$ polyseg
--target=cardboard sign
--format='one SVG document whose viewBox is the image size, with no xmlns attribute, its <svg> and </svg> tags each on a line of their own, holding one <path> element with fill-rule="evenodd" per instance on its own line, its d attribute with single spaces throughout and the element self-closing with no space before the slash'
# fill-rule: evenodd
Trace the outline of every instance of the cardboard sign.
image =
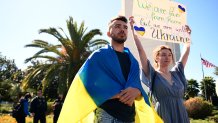
<svg viewBox="0 0 218 123">
<path fill-rule="evenodd" d="M 134 28 L 137 33 L 143 38 L 156 40 L 169 42 L 176 43 L 184 43 L 188 41 L 190 41 L 190 37 L 188 33 L 187 33 L 185 29 L 185 25 L 187 25 L 186 18 L 187 11 L 185 6 L 179 3 L 171 1 L 148 0 L 133 0 L 133 5 L 132 14 L 134 17 L 135 23 Z"/>
</svg>

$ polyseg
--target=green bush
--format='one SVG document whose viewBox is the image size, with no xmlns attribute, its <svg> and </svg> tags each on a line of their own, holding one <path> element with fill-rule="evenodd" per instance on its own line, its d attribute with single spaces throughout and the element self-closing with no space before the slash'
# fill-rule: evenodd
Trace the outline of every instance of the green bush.
<svg viewBox="0 0 218 123">
<path fill-rule="evenodd" d="M 6 103 L 8 104 L 0 104 L 0 113 L 11 113 L 12 109 L 12 104 L 10 103 Z"/>
<path fill-rule="evenodd" d="M 186 101 L 185 102 L 184 104 L 189 115 L 189 117 L 193 118 L 194 119 L 202 119 L 206 118 L 206 117 L 211 115 L 212 113 L 213 108 L 212 104 L 198 97 L 194 97 L 196 98 L 191 98 Z"/>
</svg>

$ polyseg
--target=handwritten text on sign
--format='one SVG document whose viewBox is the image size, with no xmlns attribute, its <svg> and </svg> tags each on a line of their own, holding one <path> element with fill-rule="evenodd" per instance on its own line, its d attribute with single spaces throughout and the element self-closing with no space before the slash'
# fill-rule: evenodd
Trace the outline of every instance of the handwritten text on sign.
<svg viewBox="0 0 218 123">
<path fill-rule="evenodd" d="M 182 43 L 186 42 L 190 40 L 190 38 L 185 29 L 186 21 L 186 13 L 187 13 L 185 8 L 182 4 L 170 1 L 163 1 L 163 2 L 155 0 L 134 0 L 133 5 L 133 13 L 134 19 L 136 23 L 134 27 L 135 31 L 141 35 L 142 37 L 150 39 L 164 41 L 178 43 Z"/>
</svg>

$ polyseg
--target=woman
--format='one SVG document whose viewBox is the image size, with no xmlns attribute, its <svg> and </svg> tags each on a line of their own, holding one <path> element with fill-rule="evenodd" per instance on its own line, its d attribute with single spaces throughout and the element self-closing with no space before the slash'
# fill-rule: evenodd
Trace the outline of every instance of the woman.
<svg viewBox="0 0 218 123">
<path fill-rule="evenodd" d="M 184 47 L 184 51 L 180 58 L 180 59 L 170 71 L 170 66 L 172 66 L 174 61 L 173 58 L 173 54 L 171 49 L 167 46 L 162 45 L 162 46 L 157 47 L 154 51 L 154 55 L 155 67 L 152 67 L 140 42 L 137 35 L 133 30 L 133 27 L 134 21 L 132 17 L 130 19 L 130 23 L 135 43 L 137 47 L 140 58 L 141 63 L 142 65 L 142 69 L 146 77 L 150 79 L 150 80 L 153 79 L 153 84 L 149 83 L 150 87 L 153 87 L 149 89 L 153 91 L 152 92 L 153 96 L 155 97 L 158 103 L 157 103 L 155 108 L 165 123 L 190 123 L 187 112 L 183 104 L 183 96 L 187 85 L 186 80 L 184 73 L 184 68 L 186 64 L 190 50 L 190 42 L 186 43 Z M 186 31 L 190 34 L 191 34 L 191 30 L 187 25 L 186 27 Z"/>
<path fill-rule="evenodd" d="M 17 105 L 17 111 L 18 109 L 16 119 L 17 123 L 25 123 L 26 121 L 25 120 L 26 116 L 31 116 L 28 110 L 29 104 L 29 100 L 31 97 L 31 95 L 28 91 L 23 98 L 23 96 L 22 96 L 19 101 L 19 105 Z"/>
</svg>

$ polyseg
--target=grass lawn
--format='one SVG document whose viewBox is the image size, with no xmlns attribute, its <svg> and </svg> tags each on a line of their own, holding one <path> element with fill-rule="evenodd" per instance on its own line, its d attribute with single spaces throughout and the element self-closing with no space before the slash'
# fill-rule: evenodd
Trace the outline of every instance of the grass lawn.
<svg viewBox="0 0 218 123">
<path fill-rule="evenodd" d="M 2 114 L 1 116 L 0 114 L 0 123 L 16 123 L 16 120 L 12 117 L 11 116 L 6 114 Z M 53 115 L 47 115 L 46 119 L 46 123 L 53 123 Z M 33 123 L 33 121 L 32 117 L 27 117 L 26 119 L 26 123 Z"/>
<path fill-rule="evenodd" d="M 193 123 L 217 123 L 212 120 L 207 119 L 201 120 L 197 119 L 199 120 L 195 120 L 191 119 L 190 122 Z"/>
<path fill-rule="evenodd" d="M 218 123 L 218 109 L 217 107 L 215 108 L 214 109 L 212 115 L 213 116 L 210 116 L 204 119 L 191 119 L 190 122 L 192 123 Z M 1 114 L 0 112 L 0 123 L 16 123 L 16 120 L 8 114 L 7 113 Z M 47 123 L 53 123 L 53 115 L 47 115 L 46 119 Z M 11 110 L 11 105 L 3 105 L 5 106 L 0 106 L 1 111 L 4 110 Z M 26 117 L 26 123 L 34 123 L 31 121 L 33 121 L 32 117 Z M 217 121 L 217 122 L 214 121 L 215 118 Z"/>
<path fill-rule="evenodd" d="M 16 123 L 16 120 L 12 117 L 10 115 L 4 114 L 2 115 L 0 115 L 0 123 Z M 209 118 L 206 119 L 202 120 L 197 119 L 199 120 L 195 120 L 191 119 L 191 123 L 217 123 L 212 120 L 209 120 Z M 47 123 L 53 123 L 53 115 L 49 115 L 46 117 Z M 26 119 L 26 123 L 34 123 L 32 121 L 34 120 L 30 117 L 27 117 Z"/>
</svg>

